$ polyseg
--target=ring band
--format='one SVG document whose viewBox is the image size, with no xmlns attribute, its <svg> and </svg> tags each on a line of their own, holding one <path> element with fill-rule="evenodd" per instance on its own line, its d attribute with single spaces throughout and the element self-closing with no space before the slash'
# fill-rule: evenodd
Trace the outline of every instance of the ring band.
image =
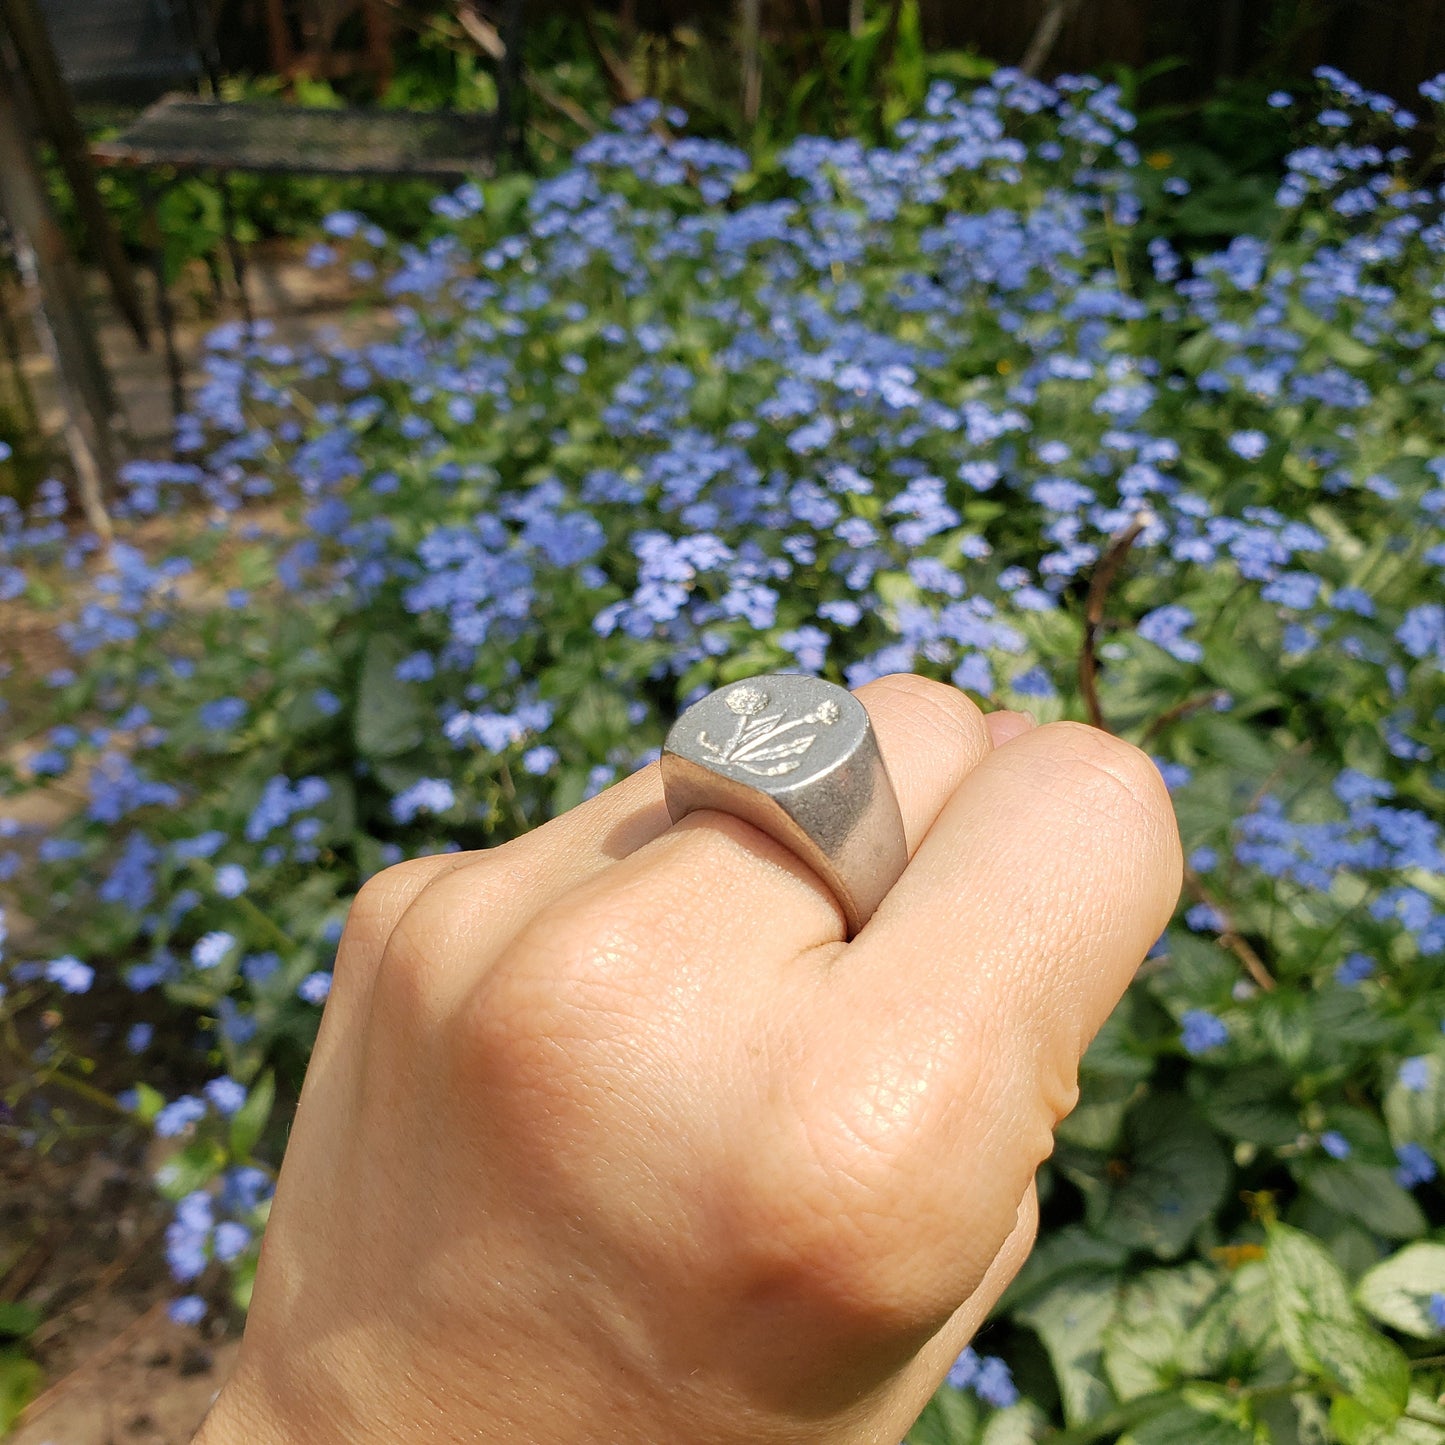
<svg viewBox="0 0 1445 1445">
<path fill-rule="evenodd" d="M 845 688 L 808 675 L 770 674 L 734 683 L 710 693 L 681 714 L 669 730 L 661 753 L 661 773 L 668 810 L 673 823 L 699 809 L 717 809 L 749 822 L 795 853 L 831 888 L 843 909 L 850 939 L 859 932 L 906 867 L 907 851 L 901 812 L 865 707 Z"/>
</svg>

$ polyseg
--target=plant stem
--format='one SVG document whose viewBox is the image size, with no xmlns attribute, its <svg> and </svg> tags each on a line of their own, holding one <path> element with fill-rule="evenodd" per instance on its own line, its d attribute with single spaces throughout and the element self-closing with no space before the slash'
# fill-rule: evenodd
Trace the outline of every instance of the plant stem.
<svg viewBox="0 0 1445 1445">
<path fill-rule="evenodd" d="M 131 1115 L 114 1097 L 95 1087 L 58 1069 L 52 1068 L 40 1071 L 30 1087 L 37 1088 L 49 1084 L 55 1084 L 107 1112 L 127 1119 Z"/>
<path fill-rule="evenodd" d="M 273 941 L 289 953 L 295 951 L 296 947 L 295 941 L 282 929 L 245 894 L 241 894 L 235 900 L 250 919 L 268 933 Z"/>
<path fill-rule="evenodd" d="M 1225 689 L 1217 689 L 1186 699 L 1170 708 L 1150 722 L 1141 736 L 1139 746 L 1145 746 L 1170 725 L 1195 712 L 1229 700 L 1230 695 Z"/>
<path fill-rule="evenodd" d="M 1086 597 L 1084 629 L 1078 667 L 1079 687 L 1084 700 L 1089 722 L 1100 729 L 1112 731 L 1105 718 L 1098 694 L 1098 664 L 1096 644 L 1104 622 L 1105 608 L 1110 588 L 1130 549 L 1151 518 L 1147 513 L 1139 513 L 1128 526 L 1114 536 L 1094 571 Z"/>
<path fill-rule="evenodd" d="M 504 796 L 507 798 L 514 821 L 524 834 L 530 829 L 530 824 L 520 805 L 509 767 L 505 760 L 500 760 L 499 765 L 499 780 Z"/>
<path fill-rule="evenodd" d="M 1224 925 L 1218 940 L 1221 946 L 1234 953 L 1256 984 L 1264 991 L 1273 991 L 1277 984 L 1257 952 L 1240 934 L 1229 910 L 1207 888 L 1196 872 L 1186 864 L 1184 870 L 1184 887 L 1195 899 L 1211 908 L 1217 913 Z"/>
<path fill-rule="evenodd" d="M 35 1069 L 34 1060 L 28 1056 L 13 1026 L 13 1019 L 7 1016 L 5 1020 L 4 1039 L 6 1049 L 24 1071 L 36 1070 L 24 1086 L 25 1092 L 35 1092 L 49 1084 L 53 1084 L 71 1093 L 106 1112 L 126 1118 L 130 1117 L 129 1113 L 115 1098 L 83 1080 L 74 1077 L 53 1065 Z"/>
</svg>

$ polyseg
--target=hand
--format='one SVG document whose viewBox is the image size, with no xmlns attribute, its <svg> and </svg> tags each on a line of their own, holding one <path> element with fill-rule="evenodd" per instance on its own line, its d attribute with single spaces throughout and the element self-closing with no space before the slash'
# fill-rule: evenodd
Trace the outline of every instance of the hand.
<svg viewBox="0 0 1445 1445">
<path fill-rule="evenodd" d="M 1036 1232 L 1034 1174 L 1075 1098 L 1078 1059 L 1172 912 L 1182 869 L 1172 810 L 1155 767 L 1134 747 L 1082 726 L 983 714 L 952 687 L 900 675 L 861 688 L 900 800 L 912 862 L 866 929 L 850 944 L 834 897 L 793 855 L 744 822 L 709 811 L 670 827 L 655 764 L 523 838 L 486 852 L 425 858 L 387 870 L 365 886 L 352 911 L 278 1189 L 239 1363 L 198 1439 L 206 1445 L 504 1442 L 508 1445 L 788 1445 L 899 1441 L 1025 1258 Z"/>
</svg>

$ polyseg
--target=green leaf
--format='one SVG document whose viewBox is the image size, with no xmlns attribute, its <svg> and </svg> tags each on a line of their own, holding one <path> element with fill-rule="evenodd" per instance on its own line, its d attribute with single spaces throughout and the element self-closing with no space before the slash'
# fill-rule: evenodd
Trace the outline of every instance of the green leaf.
<svg viewBox="0 0 1445 1445">
<path fill-rule="evenodd" d="M 242 1313 L 249 1311 L 251 1303 L 258 1262 L 258 1258 L 254 1252 L 249 1251 L 229 1266 L 231 1273 L 229 1294 L 235 1307 Z"/>
<path fill-rule="evenodd" d="M 1370 365 L 1375 359 L 1376 351 L 1341 329 L 1332 327 L 1325 333 L 1324 344 L 1330 356 L 1344 366 L 1354 369 Z"/>
<path fill-rule="evenodd" d="M 1194 1408 L 1187 1404 L 1180 1404 L 1154 1415 L 1120 1439 L 1119 1445 L 1254 1445 L 1254 1433 L 1236 1420 Z"/>
<path fill-rule="evenodd" d="M 907 1436 L 907 1445 L 974 1445 L 978 1438 L 979 1410 L 974 1397 L 944 1385 L 932 1398 Z"/>
<path fill-rule="evenodd" d="M 1074 1425 L 1090 1419 L 1108 1408 L 1113 1398 L 1100 1376 L 1103 1337 L 1117 1310 L 1120 1283 L 1114 1274 L 1070 1277 L 1014 1312 L 1015 1318 L 1035 1331 L 1051 1359 L 1067 1422 Z"/>
<path fill-rule="evenodd" d="M 1392 1143 L 1397 1146 L 1411 1142 L 1418 1143 L 1433 1152 L 1445 1144 L 1445 1043 L 1436 1046 L 1423 1056 L 1427 1079 L 1424 1089 L 1407 1089 L 1397 1078 L 1387 1090 L 1384 1102 L 1384 1112 Z"/>
<path fill-rule="evenodd" d="M 226 1153 L 215 1139 L 202 1138 L 194 1141 L 164 1163 L 157 1171 L 155 1177 L 158 1188 L 165 1198 L 176 1201 L 188 1194 L 209 1184 L 226 1164 Z"/>
<path fill-rule="evenodd" d="M 1253 1023 L 1272 1053 L 1292 1072 L 1299 1072 L 1309 1059 L 1314 1045 L 1314 1023 L 1307 999 L 1296 991 L 1281 989 L 1259 998 L 1252 1012 Z"/>
<path fill-rule="evenodd" d="M 1086 1273 L 1095 1274 L 1112 1272 L 1121 1268 L 1130 1253 L 1127 1247 L 1113 1240 L 1103 1239 L 1081 1224 L 1073 1224 L 1044 1234 L 1000 1303 L 1004 1311 L 1014 1311 L 1071 1274 Z"/>
<path fill-rule="evenodd" d="M 1081 1079 L 1122 1079 L 1136 1084 L 1147 1080 L 1153 1072 L 1156 1062 L 1150 1050 L 1138 1042 L 1134 1034 L 1134 1021 L 1140 1000 L 1137 995 L 1129 994 L 1109 1016 L 1090 1044 L 1080 1065 Z"/>
<path fill-rule="evenodd" d="M 1387 1445 L 1381 1421 L 1355 1399 L 1347 1395 L 1338 1395 L 1330 1402 L 1329 1419 L 1330 1428 L 1338 1445 Z"/>
<path fill-rule="evenodd" d="M 1120 1137 L 1128 1107 L 1141 1086 L 1126 1078 L 1095 1076 L 1082 1076 L 1079 1103 L 1055 1128 L 1057 1138 L 1082 1148 L 1104 1151 L 1112 1149 Z"/>
<path fill-rule="evenodd" d="M 1327 1205 L 1378 1234 L 1393 1239 L 1414 1238 L 1425 1232 L 1427 1224 L 1424 1214 L 1411 1194 L 1396 1182 L 1390 1169 L 1350 1159 L 1336 1161 L 1311 1158 L 1297 1161 L 1293 1171 L 1304 1187 Z"/>
<path fill-rule="evenodd" d="M 397 680 L 394 668 L 410 651 L 401 640 L 388 634 L 374 633 L 368 638 L 362 659 L 358 688 L 354 726 L 355 744 L 362 757 L 374 760 L 393 758 L 410 751 L 424 743 L 429 714 L 415 685 Z"/>
<path fill-rule="evenodd" d="M 1327 1405 L 1321 1396 L 1311 1393 L 1287 1397 L 1267 1396 L 1254 1402 L 1253 1415 L 1264 1431 L 1262 1438 L 1272 1445 L 1343 1445 L 1330 1430 Z"/>
<path fill-rule="evenodd" d="M 873 586 L 882 604 L 886 607 L 895 608 L 914 605 L 919 601 L 919 589 L 917 584 L 907 572 L 884 572 L 880 571 L 873 579 Z"/>
<path fill-rule="evenodd" d="M 43 1317 L 41 1311 L 32 1305 L 17 1301 L 0 1301 L 0 1336 L 6 1336 L 12 1339 L 22 1339 L 28 1337 L 40 1323 Z"/>
<path fill-rule="evenodd" d="M 1021 1400 L 1017 1404 L 996 1412 L 988 1419 L 981 1436 L 980 1445 L 1032 1445 L 1043 1438 L 1051 1428 L 1050 1421 L 1033 1401 Z"/>
<path fill-rule="evenodd" d="M 137 1100 L 135 1112 L 138 1119 L 147 1125 L 152 1124 L 166 1102 L 165 1096 L 153 1087 L 143 1082 L 138 1082 L 134 1090 Z"/>
<path fill-rule="evenodd" d="M 1211 1217 L 1223 1199 L 1232 1169 L 1215 1135 L 1198 1119 L 1185 1099 L 1177 1094 L 1160 1094 L 1146 1099 L 1131 1115 L 1128 1132 L 1131 1140 L 1129 1177 L 1113 1197 L 1101 1230 L 1109 1237 L 1134 1248 L 1144 1248 L 1167 1260 L 1183 1253 L 1198 1228 Z"/>
<path fill-rule="evenodd" d="M 1407 1402 L 1408 1416 L 1403 1417 L 1390 1426 L 1389 1445 L 1438 1445 L 1445 1436 L 1445 1410 L 1435 1392 L 1428 1391 L 1417 1381 Z"/>
<path fill-rule="evenodd" d="M 615 689 L 595 681 L 581 687 L 568 713 L 568 724 L 594 755 L 600 758 L 621 739 L 628 736 L 632 730 L 628 721 L 626 699 Z"/>
<path fill-rule="evenodd" d="M 1235 1269 L 1229 1277 L 1227 1287 L 1211 1301 L 1178 1349 L 1178 1363 L 1184 1373 L 1197 1377 L 1249 1377 L 1255 1373 L 1263 1359 L 1277 1349 L 1267 1269 L 1262 1261 L 1249 1261 Z"/>
<path fill-rule="evenodd" d="M 1196 724 L 1203 750 L 1210 756 L 1225 764 L 1238 775 L 1262 780 L 1271 774 L 1278 761 L 1278 752 L 1262 739 L 1258 731 L 1227 715 L 1210 713 L 1201 716 Z M 1210 647 L 1208 665 L 1213 668 L 1215 660 L 1230 653 L 1230 647 Z M 1222 678 L 1216 678 L 1225 688 L 1229 686 Z"/>
<path fill-rule="evenodd" d="M 1159 993 L 1172 998 L 1182 995 L 1192 1004 L 1226 1005 L 1231 1001 L 1233 988 L 1239 977 L 1238 962 L 1214 939 L 1200 937 L 1181 928 L 1171 928 L 1166 935 L 1168 968 L 1160 977 Z"/>
<path fill-rule="evenodd" d="M 1237 697 L 1253 702 L 1272 691 L 1278 680 L 1277 659 L 1267 655 L 1259 645 L 1237 638 L 1233 646 L 1210 648 L 1204 663 L 1205 671 L 1211 680 Z"/>
<path fill-rule="evenodd" d="M 1404 1333 L 1422 1339 L 1439 1339 L 1445 1331 L 1432 1317 L 1430 1307 L 1431 1295 L 1445 1295 L 1445 1243 L 1423 1242 L 1410 1245 L 1368 1271 L 1356 1286 L 1355 1298 L 1364 1309 L 1376 1319 Z"/>
<path fill-rule="evenodd" d="M 1397 1419 L 1405 1407 L 1410 1391 L 1410 1363 L 1399 1347 L 1362 1323 L 1316 1318 L 1305 1325 L 1309 1346 L 1321 1362 L 1321 1372 L 1336 1382 L 1366 1411 L 1378 1420 L 1387 1423 Z"/>
<path fill-rule="evenodd" d="M 1372 1009 L 1361 1009 L 1355 990 L 1333 987 L 1312 995 L 1311 1004 L 1317 1038 L 1330 1044 L 1346 1043 L 1363 1046 L 1377 1052 L 1382 1045 L 1392 1041 L 1396 1030 L 1395 1022 Z"/>
<path fill-rule="evenodd" d="M 16 1351 L 0 1350 L 0 1436 L 7 1432 L 25 1407 L 39 1392 L 44 1376 L 38 1364 Z"/>
<path fill-rule="evenodd" d="M 1104 1336 L 1102 1368 L 1121 1401 L 1143 1396 L 1177 1384 L 1181 1372 L 1177 1358 L 1191 1325 L 1212 1296 L 1220 1289 L 1220 1274 L 1201 1263 L 1193 1263 L 1180 1268 L 1149 1271 L 1123 1288 L 1117 1314 Z"/>
<path fill-rule="evenodd" d="M 1266 1066 L 1234 1070 L 1224 1074 L 1214 1071 L 1193 1070 L 1190 1076 L 1190 1092 L 1205 1120 L 1227 1138 L 1271 1148 L 1292 1144 L 1302 1131 L 1298 1110 L 1290 1096 L 1289 1074 L 1277 1066 Z"/>
<path fill-rule="evenodd" d="M 1328 1250 L 1317 1239 L 1289 1226 L 1276 1222 L 1268 1227 L 1266 1262 L 1280 1340 L 1293 1361 L 1303 1370 L 1317 1375 L 1325 1370 L 1320 1355 L 1309 1340 L 1309 1328 L 1322 1320 L 1356 1328 L 1360 1327 L 1345 1278 Z"/>
<path fill-rule="evenodd" d="M 248 1161 L 269 1120 L 275 1102 L 275 1084 L 274 1073 L 268 1070 L 252 1086 L 245 1102 L 230 1121 L 230 1149 L 233 1160 L 240 1162 Z"/>
</svg>

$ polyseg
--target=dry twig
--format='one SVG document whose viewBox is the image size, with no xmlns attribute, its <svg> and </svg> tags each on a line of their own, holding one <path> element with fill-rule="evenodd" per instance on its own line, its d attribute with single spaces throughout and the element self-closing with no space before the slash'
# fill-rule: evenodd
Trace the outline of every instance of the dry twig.
<svg viewBox="0 0 1445 1445">
<path fill-rule="evenodd" d="M 1065 26 L 1080 8 L 1081 0 L 1048 0 L 1044 12 L 1019 65 L 1019 71 L 1031 77 L 1037 77 L 1051 54 Z"/>
<path fill-rule="evenodd" d="M 30 1423 L 48 1411 L 66 1395 L 88 1383 L 93 1384 L 92 1376 L 122 1353 L 165 1317 L 168 1303 L 163 1300 L 158 1302 L 101 1348 L 36 1398 L 22 1411 L 17 1423 L 22 1425 Z"/>
<path fill-rule="evenodd" d="M 1230 913 L 1216 896 L 1211 893 L 1196 872 L 1186 864 L 1184 870 L 1184 886 L 1193 898 L 1214 910 L 1223 926 L 1218 937 L 1219 944 L 1233 953 L 1257 985 L 1264 991 L 1272 991 L 1278 986 L 1260 956 L 1239 932 Z"/>
<path fill-rule="evenodd" d="M 457 21 L 466 36 L 489 58 L 498 63 L 506 58 L 506 45 L 498 29 L 478 12 L 470 0 L 459 0 L 455 12 Z"/>
<path fill-rule="evenodd" d="M 1114 580 L 1134 542 L 1152 519 L 1148 513 L 1140 513 L 1120 532 L 1116 534 L 1095 569 L 1089 586 L 1085 608 L 1084 630 L 1078 665 L 1079 684 L 1090 724 L 1101 729 L 1111 731 L 1105 719 L 1098 694 L 1098 664 L 1096 644 L 1103 626 L 1108 595 Z"/>
<path fill-rule="evenodd" d="M 1229 691 L 1222 689 L 1214 689 L 1209 692 L 1188 698 L 1168 709 L 1152 720 L 1141 736 L 1139 746 L 1144 747 L 1173 723 L 1200 710 L 1213 707 L 1230 699 Z"/>
</svg>

